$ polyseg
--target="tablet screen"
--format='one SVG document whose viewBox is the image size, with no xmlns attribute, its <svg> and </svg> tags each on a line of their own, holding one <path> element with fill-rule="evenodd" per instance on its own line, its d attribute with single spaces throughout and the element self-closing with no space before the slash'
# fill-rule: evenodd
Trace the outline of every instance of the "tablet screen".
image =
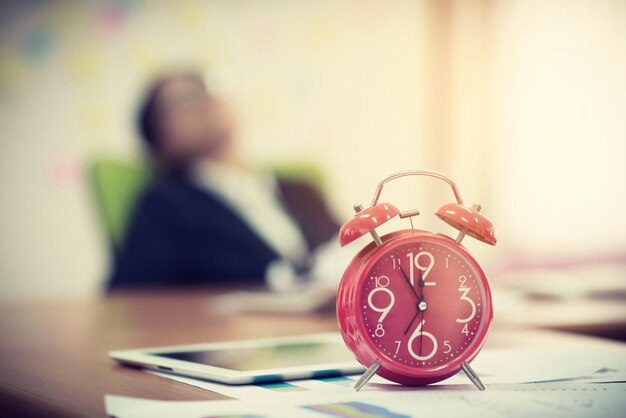
<svg viewBox="0 0 626 418">
<path fill-rule="evenodd" d="M 228 369 L 245 372 L 258 370 L 277 369 L 291 367 L 325 365 L 332 363 L 354 362 L 354 358 L 343 342 L 321 341 L 309 341 L 305 342 L 285 342 L 275 345 L 253 347 L 221 349 L 201 351 L 188 351 L 157 353 L 152 355 Z"/>
</svg>

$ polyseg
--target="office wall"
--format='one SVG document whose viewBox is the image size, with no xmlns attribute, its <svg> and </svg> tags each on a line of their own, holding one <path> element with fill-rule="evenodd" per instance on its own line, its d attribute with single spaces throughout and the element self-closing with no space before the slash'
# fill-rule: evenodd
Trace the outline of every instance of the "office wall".
<svg viewBox="0 0 626 418">
<path fill-rule="evenodd" d="M 397 169 L 421 165 L 423 68 L 424 12 L 419 2 L 329 1 L 188 1 L 114 1 L 106 2 L 3 2 L 0 48 L 0 235 L 0 298 L 44 297 L 93 293 L 106 274 L 107 253 L 96 223 L 83 169 L 90 157 L 102 153 L 133 157 L 140 152 L 133 126 L 134 108 L 145 83 L 155 72 L 175 66 L 197 65 L 206 69 L 210 86 L 232 101 L 240 122 L 240 150 L 252 164 L 311 159 L 327 172 L 329 200 L 339 217 L 349 216 L 353 202 L 369 200 L 378 178 Z M 398 196 L 400 202 L 410 200 L 410 196 Z"/>
<path fill-rule="evenodd" d="M 485 261 L 537 265 L 554 262 L 591 262 L 609 259 L 626 263 L 626 216 L 619 215 L 626 212 L 626 164 L 626 24 L 626 1 L 548 0 L 504 1 L 454 1 L 432 2 L 429 16 L 434 22 L 434 93 L 426 98 L 428 139 L 425 143 L 431 165 L 457 179 L 467 200 L 478 200 L 499 230 L 499 244 L 494 250 L 471 242 L 467 244 Z"/>
<path fill-rule="evenodd" d="M 515 237 L 511 251 L 526 254 L 528 258 L 545 257 L 542 253 L 560 257 L 585 258 L 609 254 L 626 262 L 626 215 L 626 179 L 626 14 L 626 1 L 554 1 L 497 2 L 494 9 L 493 80 L 491 96 L 493 111 L 491 128 L 494 136 L 494 194 L 497 213 L 511 220 L 502 223 L 502 235 Z"/>
<path fill-rule="evenodd" d="M 84 166 L 92 155 L 110 153 L 131 158 L 140 154 L 133 126 L 134 107 L 146 80 L 160 69 L 190 64 L 204 67 L 209 85 L 232 101 L 240 122 L 240 151 L 253 164 L 312 159 L 328 174 L 328 200 L 340 219 L 348 218 L 353 202 L 368 202 L 378 179 L 391 172 L 412 166 L 442 170 L 456 180 L 467 202 L 480 202 L 501 233 L 495 250 L 467 239 L 466 244 L 488 265 L 520 260 L 530 261 L 611 257 L 623 260 L 626 253 L 625 181 L 626 111 L 626 2 L 615 0 L 513 0 L 291 1 L 195 1 L 183 2 L 121 0 L 104 2 L 2 2 L 0 17 L 0 300 L 95 294 L 106 273 L 107 257 L 84 178 Z M 418 206 L 424 213 L 417 225 L 453 233 L 430 214 L 452 195 L 435 182 L 405 182 L 390 186 L 383 196 L 404 208 Z"/>
</svg>

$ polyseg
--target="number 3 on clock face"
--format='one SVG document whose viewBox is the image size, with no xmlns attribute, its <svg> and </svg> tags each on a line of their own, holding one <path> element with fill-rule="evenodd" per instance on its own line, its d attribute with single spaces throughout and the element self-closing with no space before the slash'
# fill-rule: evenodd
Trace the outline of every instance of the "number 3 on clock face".
<svg viewBox="0 0 626 418">
<path fill-rule="evenodd" d="M 419 376 L 420 370 L 426 371 L 445 367 L 480 347 L 474 347 L 483 343 L 476 338 L 484 339 L 484 328 L 489 326 L 484 314 L 486 303 L 491 309 L 484 283 L 486 279 L 469 257 L 452 245 L 427 239 L 399 243 L 380 254 L 362 273 L 359 301 L 360 318 L 371 344 L 392 362 L 414 369 Z"/>
</svg>

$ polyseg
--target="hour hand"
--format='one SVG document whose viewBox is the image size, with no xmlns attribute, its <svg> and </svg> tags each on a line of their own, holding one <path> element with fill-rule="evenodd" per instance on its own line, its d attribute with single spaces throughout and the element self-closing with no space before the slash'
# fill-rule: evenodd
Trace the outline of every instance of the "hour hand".
<svg viewBox="0 0 626 418">
<path fill-rule="evenodd" d="M 420 293 L 420 301 L 423 301 L 424 299 L 424 290 L 425 282 L 424 282 L 421 269 L 419 269 L 419 275 L 417 283 Z"/>
</svg>

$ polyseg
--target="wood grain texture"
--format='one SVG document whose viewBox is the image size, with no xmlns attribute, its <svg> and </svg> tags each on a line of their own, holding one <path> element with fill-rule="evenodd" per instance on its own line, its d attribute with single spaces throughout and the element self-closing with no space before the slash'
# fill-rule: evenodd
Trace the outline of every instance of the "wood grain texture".
<svg viewBox="0 0 626 418">
<path fill-rule="evenodd" d="M 128 291 L 90 300 L 7 304 L 0 306 L 0 416 L 92 417 L 105 415 L 103 400 L 105 393 L 161 400 L 201 400 L 222 399 L 223 396 L 178 382 L 144 373 L 140 370 L 118 366 L 106 356 L 109 350 L 208 342 L 331 331 L 338 330 L 334 314 L 299 315 L 255 314 L 220 315 L 211 310 L 212 303 L 224 290 L 197 289 L 192 291 Z M 596 342 L 585 338 L 536 331 L 510 332 L 493 332 L 487 342 L 489 346 L 565 344 L 574 341 Z"/>
<path fill-rule="evenodd" d="M 333 315 L 293 316 L 269 315 L 246 315 L 224 316 L 211 312 L 211 302 L 221 291 L 199 289 L 191 292 L 145 292 L 131 291 L 91 300 L 0 305 L 0 416 L 105 416 L 103 394 L 114 394 L 164 400 L 194 400 L 223 399 L 221 395 L 117 365 L 106 356 L 109 350 L 154 346 L 184 344 L 337 330 Z"/>
</svg>

